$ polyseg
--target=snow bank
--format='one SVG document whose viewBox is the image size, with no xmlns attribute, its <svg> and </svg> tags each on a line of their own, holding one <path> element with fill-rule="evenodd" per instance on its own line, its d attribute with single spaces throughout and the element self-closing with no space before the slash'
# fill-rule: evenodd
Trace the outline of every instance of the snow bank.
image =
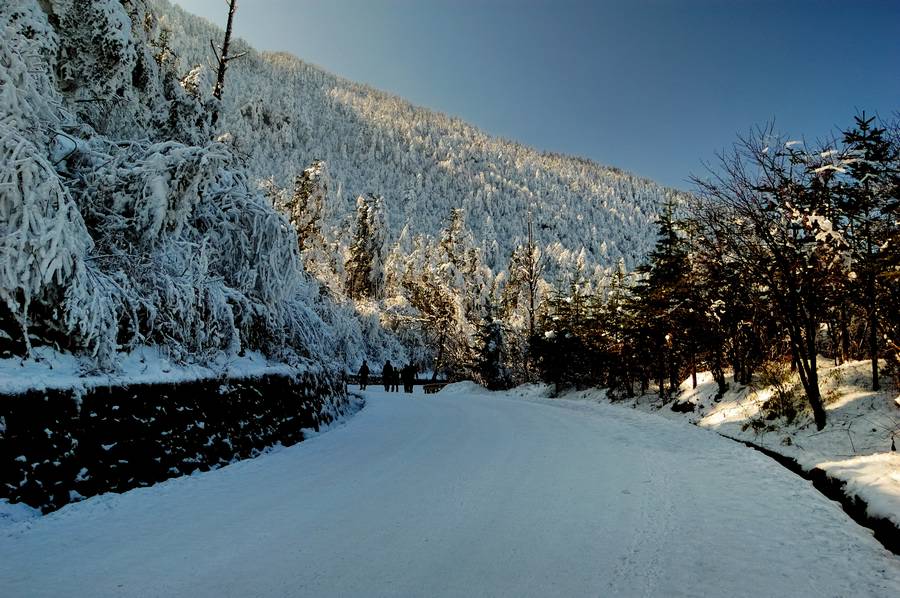
<svg viewBox="0 0 900 598">
<path fill-rule="evenodd" d="M 460 382 L 452 383 L 447 385 L 438 392 L 437 394 L 444 396 L 479 395 L 491 392 L 472 381 L 462 381 Z"/>
<path fill-rule="evenodd" d="M 860 456 L 838 461 L 821 462 L 816 466 L 830 477 L 844 481 L 846 494 L 859 498 L 867 504 L 870 515 L 890 520 L 896 527 L 900 528 L 900 454 L 893 452 Z"/>
<path fill-rule="evenodd" d="M 0 499 L 0 531 L 6 531 L 3 529 L 23 524 L 27 524 L 41 516 L 41 511 L 22 503 L 13 504 L 4 499 Z"/>
<path fill-rule="evenodd" d="M 258 352 L 248 352 L 240 357 L 221 353 L 201 363 L 180 363 L 168 356 L 164 347 L 139 347 L 132 351 L 120 355 L 117 369 L 112 373 L 99 372 L 92 360 L 56 351 L 46 347 L 37 347 L 28 359 L 13 358 L 0 360 L 0 395 L 15 395 L 35 390 L 58 389 L 82 390 L 99 386 L 187 382 L 191 381 L 216 378 L 253 378 L 271 374 L 294 375 L 311 369 L 315 371 L 321 368 L 313 362 L 293 367 L 267 358 Z"/>
</svg>

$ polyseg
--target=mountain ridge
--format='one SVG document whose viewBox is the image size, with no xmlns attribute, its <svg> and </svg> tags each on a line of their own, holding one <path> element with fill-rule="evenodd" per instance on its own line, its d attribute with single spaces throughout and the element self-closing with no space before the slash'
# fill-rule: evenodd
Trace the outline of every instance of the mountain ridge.
<svg viewBox="0 0 900 598">
<path fill-rule="evenodd" d="M 250 170 L 261 180 L 270 178 L 284 187 L 314 159 L 325 159 L 333 184 L 327 219 L 333 229 L 347 228 L 356 196 L 371 192 L 384 196 L 388 212 L 389 242 L 396 241 L 405 225 L 411 234 L 436 235 L 451 208 L 462 208 L 475 238 L 485 252 L 485 262 L 495 271 L 502 271 L 514 247 L 524 241 L 529 210 L 537 224 L 535 236 L 548 258 L 552 272 L 577 267 L 579 259 L 597 274 L 614 267 L 621 258 L 629 269 L 641 262 L 655 239 L 654 221 L 665 201 L 678 201 L 683 192 L 590 159 L 537 148 L 488 133 L 458 117 L 413 104 L 398 95 L 335 75 L 286 51 L 256 51 L 245 40 L 234 39 L 235 48 L 249 54 L 231 64 L 225 84 L 222 129 L 234 136 L 235 147 L 246 156 Z M 163 26 L 172 32 L 171 42 L 186 67 L 208 61 L 209 39 L 217 39 L 222 31 L 214 24 L 164 0 L 152 0 Z"/>
</svg>

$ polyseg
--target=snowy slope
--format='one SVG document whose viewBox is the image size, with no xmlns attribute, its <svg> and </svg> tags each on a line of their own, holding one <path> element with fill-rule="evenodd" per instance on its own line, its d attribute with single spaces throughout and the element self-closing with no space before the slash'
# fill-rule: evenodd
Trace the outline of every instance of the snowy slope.
<svg viewBox="0 0 900 598">
<path fill-rule="evenodd" d="M 91 499 L 30 521 L 12 512 L 0 536 L 0 586 L 5 596 L 374 596 L 378 595 L 489 596 L 900 596 L 900 562 L 810 485 L 759 454 L 708 432 L 635 411 L 581 402 L 508 400 L 502 395 L 485 396 L 470 385 L 457 385 L 429 398 L 367 392 L 368 407 L 343 426 L 293 447 L 217 471 L 169 481 L 154 487 Z"/>
<path fill-rule="evenodd" d="M 527 208 L 533 207 L 539 241 L 556 264 L 574 266 L 580 253 L 586 262 L 610 266 L 623 257 L 629 269 L 642 259 L 655 239 L 654 219 L 662 202 L 678 194 L 647 180 L 583 159 L 545 153 L 505 140 L 491 137 L 458 119 L 413 106 L 400 98 L 334 76 L 287 54 L 259 53 L 238 43 L 239 51 L 250 50 L 247 56 L 230 64 L 224 99 L 223 129 L 230 133 L 251 170 L 260 178 L 272 177 L 284 186 L 315 158 L 327 161 L 335 193 L 331 223 L 344 224 L 358 195 L 373 191 L 385 197 L 393 241 L 408 223 L 410 233 L 436 234 L 451 207 L 462 207 L 478 242 L 485 250 L 487 263 L 497 272 L 505 268 L 513 247 L 524 239 Z M 221 39 L 221 31 L 208 22 L 162 0 L 151 2 L 163 17 L 161 24 L 172 31 L 171 42 L 186 69 L 191 65 L 208 63 L 210 39 Z M 236 19 L 252 6 L 239 7 Z"/>
</svg>

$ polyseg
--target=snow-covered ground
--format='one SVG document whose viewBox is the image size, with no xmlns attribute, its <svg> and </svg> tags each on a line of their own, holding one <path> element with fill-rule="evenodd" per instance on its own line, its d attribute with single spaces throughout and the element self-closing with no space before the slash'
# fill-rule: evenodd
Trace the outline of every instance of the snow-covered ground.
<svg viewBox="0 0 900 598">
<path fill-rule="evenodd" d="M 900 444 L 900 406 L 896 390 L 887 379 L 881 392 L 871 392 L 870 363 L 865 361 L 849 362 L 837 367 L 824 358 L 819 360 L 820 377 L 829 423 L 823 431 L 817 431 L 808 412 L 802 413 L 791 424 L 780 418 L 772 420 L 765 419 L 762 406 L 771 396 L 772 388 L 735 385 L 719 402 L 714 400 L 717 387 L 709 372 L 699 373 L 697 389 L 693 389 L 690 380 L 683 382 L 678 401 L 694 403 L 695 412 L 677 413 L 661 404 L 655 394 L 619 402 L 620 406 L 634 407 L 639 410 L 656 413 L 670 419 L 690 422 L 732 438 L 748 441 L 793 459 L 808 471 L 817 468 L 826 472 L 828 476 L 846 483 L 845 492 L 866 502 L 868 515 L 889 520 L 900 529 L 900 454 L 891 449 Z M 563 395 L 569 401 L 607 402 L 605 390 L 588 390 Z M 548 395 L 547 389 L 539 386 L 518 388 L 515 394 L 531 397 Z"/>
<path fill-rule="evenodd" d="M 706 431 L 632 410 L 589 402 L 525 400 L 463 384 L 431 396 L 366 392 L 367 407 L 344 425 L 295 446 L 227 467 L 122 494 L 98 496 L 41 518 L 9 517 L 0 530 L 0 586 L 3 596 L 472 596 L 668 595 L 673 596 L 900 596 L 900 562 L 809 484 L 758 453 Z"/>
</svg>

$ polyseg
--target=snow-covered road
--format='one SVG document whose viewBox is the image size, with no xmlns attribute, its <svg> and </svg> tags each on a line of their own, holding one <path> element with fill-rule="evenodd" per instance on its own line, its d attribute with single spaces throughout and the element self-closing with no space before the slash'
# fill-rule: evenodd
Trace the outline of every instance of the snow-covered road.
<svg viewBox="0 0 900 598">
<path fill-rule="evenodd" d="M 369 392 L 367 408 L 342 426 L 298 445 L 216 471 L 170 481 L 155 487 L 91 499 L 42 518 L 0 529 L 0 594 L 5 596 L 454 596 L 900 596 L 900 562 L 807 483 L 759 454 L 708 432 L 622 408 L 481 396 L 471 389 L 457 389 L 429 397 Z"/>
</svg>

